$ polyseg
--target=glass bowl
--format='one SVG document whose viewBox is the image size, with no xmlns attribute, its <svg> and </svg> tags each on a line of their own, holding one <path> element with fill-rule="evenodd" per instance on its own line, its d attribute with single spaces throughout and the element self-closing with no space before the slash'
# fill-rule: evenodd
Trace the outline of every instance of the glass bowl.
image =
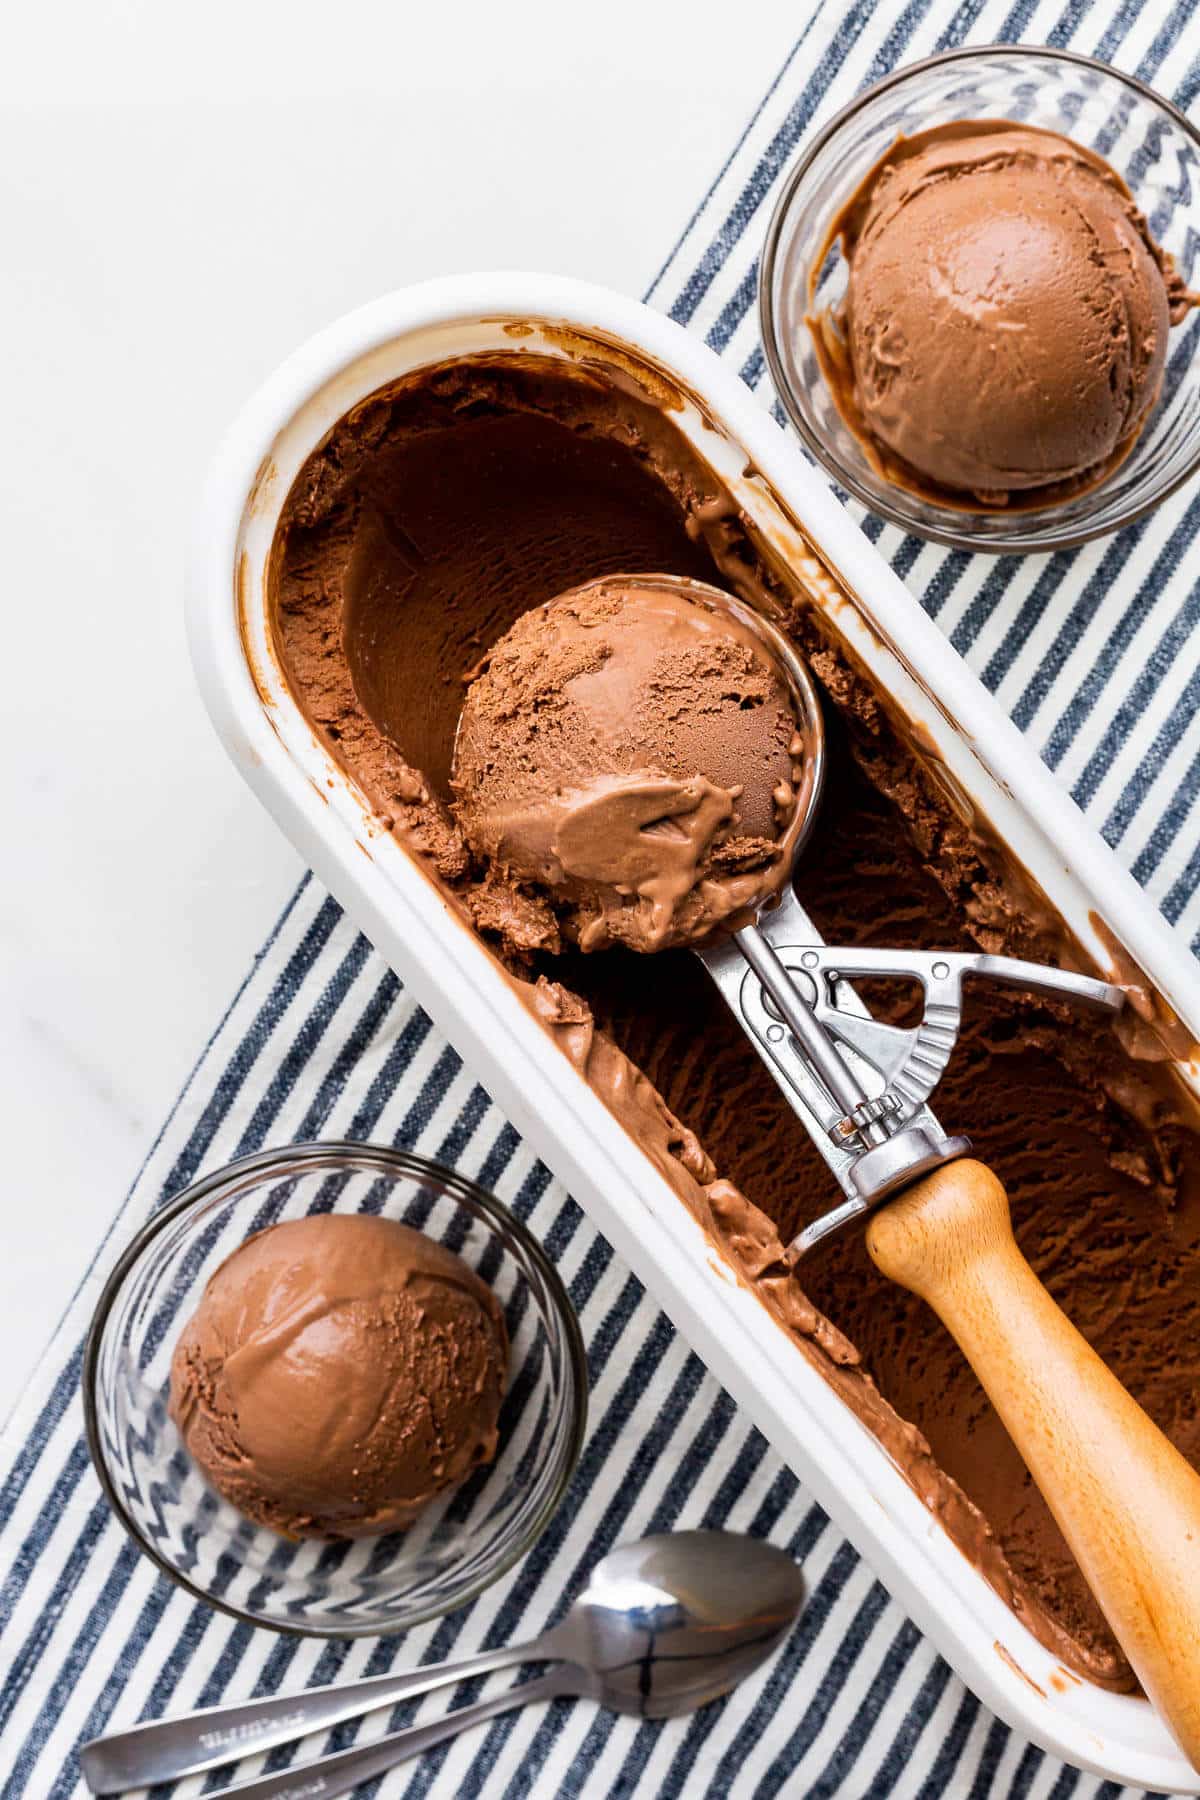
<svg viewBox="0 0 1200 1800">
<path fill-rule="evenodd" d="M 579 1325 L 560 1279 L 529 1231 L 499 1201 L 460 1175 L 411 1154 L 366 1144 L 313 1142 L 243 1157 L 195 1184 L 156 1213 L 121 1256 L 100 1297 L 86 1343 L 83 1391 L 88 1444 L 97 1473 L 118 1518 L 141 1550 L 194 1597 L 252 1624 L 305 1635 L 341 1637 L 395 1633 L 467 1603 L 528 1551 L 558 1508 L 578 1459 L 586 1421 L 587 1365 Z M 421 1230 L 456 1251 L 495 1291 L 504 1309 L 512 1354 L 496 1457 L 460 1487 L 437 1497 L 406 1531 L 358 1541 L 290 1541 L 246 1519 L 204 1481 L 167 1412 L 169 1363 L 176 1338 L 215 1268 L 247 1237 L 273 1222 L 322 1211 L 378 1213 Z"/>
<path fill-rule="evenodd" d="M 1157 505 L 1200 467 L 1200 309 L 1171 332 L 1162 392 L 1156 408 L 1128 458 L 1096 489 L 1055 505 L 1003 513 L 961 510 L 908 493 L 877 472 L 841 415 L 817 361 L 807 324 L 809 275 L 839 208 L 895 138 L 955 119 L 1006 117 L 1058 132 L 1102 154 L 1124 179 L 1159 243 L 1171 253 L 1188 287 L 1200 287 L 1200 133 L 1175 107 L 1137 80 L 1092 59 L 1062 50 L 1013 45 L 961 48 L 900 69 L 857 97 L 817 136 L 785 181 L 767 231 L 760 272 L 760 324 L 767 361 L 778 395 L 807 448 L 839 485 L 877 514 L 908 531 L 956 548 L 994 552 L 1049 551 L 1071 547 L 1129 524 Z M 839 302 L 846 285 L 846 263 L 836 251 L 827 258 L 813 303 L 818 310 Z"/>
</svg>

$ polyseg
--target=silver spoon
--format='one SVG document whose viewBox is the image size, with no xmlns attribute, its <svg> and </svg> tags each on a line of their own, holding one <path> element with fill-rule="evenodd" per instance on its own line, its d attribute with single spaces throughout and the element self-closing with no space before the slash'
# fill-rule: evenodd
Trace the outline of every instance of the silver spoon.
<svg viewBox="0 0 1200 1800">
<path fill-rule="evenodd" d="M 256 1799 L 336 1794 L 508 1707 L 563 1694 L 587 1696 L 616 1711 L 660 1719 L 691 1710 L 726 1692 L 761 1664 L 788 1634 L 805 1598 L 802 1575 L 787 1552 L 759 1540 L 719 1531 L 689 1531 L 645 1537 L 604 1557 L 561 1622 L 531 1642 L 398 1674 L 203 1710 L 95 1739 L 81 1750 L 82 1771 L 93 1793 L 119 1792 L 202 1771 L 466 1678 L 537 1660 L 562 1664 L 540 1678 L 430 1724 L 402 1731 L 368 1747 L 341 1752 L 297 1770 L 255 1779 L 227 1791 Z"/>
</svg>

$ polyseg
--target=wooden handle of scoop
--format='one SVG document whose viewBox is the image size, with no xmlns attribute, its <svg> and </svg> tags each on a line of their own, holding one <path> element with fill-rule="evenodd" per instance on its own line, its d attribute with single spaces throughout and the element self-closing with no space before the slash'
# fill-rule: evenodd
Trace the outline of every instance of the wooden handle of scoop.
<svg viewBox="0 0 1200 1800">
<path fill-rule="evenodd" d="M 1200 1476 L 1143 1411 L 1050 1297 L 1014 1242 L 1005 1190 L 991 1170 L 966 1158 L 939 1168 L 872 1215 L 867 1232 L 868 1250 L 881 1272 L 927 1300 L 957 1340 L 1022 1455 L 1133 1668 L 1193 1764 L 1200 1769 Z"/>
</svg>

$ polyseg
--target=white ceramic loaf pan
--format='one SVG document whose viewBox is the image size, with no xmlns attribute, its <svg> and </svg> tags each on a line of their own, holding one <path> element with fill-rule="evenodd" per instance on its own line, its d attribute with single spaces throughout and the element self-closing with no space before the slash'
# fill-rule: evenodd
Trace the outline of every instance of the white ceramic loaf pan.
<svg viewBox="0 0 1200 1800">
<path fill-rule="evenodd" d="M 189 605 L 190 638 L 199 682 L 220 736 L 248 782 L 334 894 L 406 982 L 540 1156 L 558 1174 L 706 1362 L 980 1698 L 1019 1732 L 1071 1762 L 1131 1785 L 1196 1795 L 1200 1783 L 1147 1703 L 1069 1679 L 947 1537 L 876 1442 L 750 1293 L 733 1280 L 679 1199 L 523 1007 L 493 961 L 396 841 L 373 825 L 364 799 L 319 743 L 282 683 L 268 644 L 265 597 L 267 559 L 281 508 L 301 463 L 345 410 L 378 387 L 421 365 L 491 350 L 578 354 L 583 333 L 594 356 L 658 370 L 700 402 L 672 415 L 865 665 L 944 759 L 944 768 L 1031 874 L 1080 940 L 1109 960 L 1091 919 L 1097 915 L 1194 1033 L 1200 1030 L 1200 971 L 1125 871 L 766 411 L 704 344 L 646 306 L 594 287 L 543 275 L 487 274 L 452 278 L 400 291 L 343 318 L 290 357 L 247 406 L 219 452 L 203 502 Z"/>
</svg>

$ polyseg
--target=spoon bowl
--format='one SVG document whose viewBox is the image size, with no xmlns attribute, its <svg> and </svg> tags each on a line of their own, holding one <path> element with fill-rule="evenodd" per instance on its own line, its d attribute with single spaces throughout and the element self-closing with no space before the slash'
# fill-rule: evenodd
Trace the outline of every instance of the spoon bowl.
<svg viewBox="0 0 1200 1800">
<path fill-rule="evenodd" d="M 771 1544 L 716 1531 L 689 1531 L 651 1536 L 611 1552 L 594 1569 L 587 1586 L 554 1633 L 560 1655 L 598 1677 L 594 1697 L 607 1708 L 650 1718 L 675 1717 L 727 1692 L 770 1655 L 792 1628 L 803 1604 L 804 1580 L 790 1557 Z"/>
</svg>

